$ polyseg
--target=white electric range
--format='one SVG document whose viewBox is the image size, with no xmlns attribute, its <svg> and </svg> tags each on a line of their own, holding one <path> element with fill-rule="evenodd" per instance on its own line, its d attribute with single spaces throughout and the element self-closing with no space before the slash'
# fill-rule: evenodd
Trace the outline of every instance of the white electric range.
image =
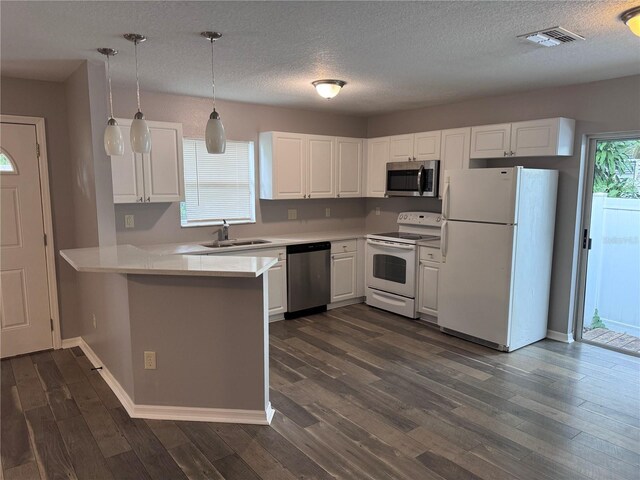
<svg viewBox="0 0 640 480">
<path fill-rule="evenodd" d="M 366 304 L 412 318 L 418 318 L 416 302 L 417 285 L 418 257 L 417 250 L 419 245 L 426 245 L 439 247 L 440 242 L 442 218 L 439 213 L 422 212 L 403 212 L 398 215 L 398 231 L 394 232 L 367 235 L 366 256 Z"/>
</svg>

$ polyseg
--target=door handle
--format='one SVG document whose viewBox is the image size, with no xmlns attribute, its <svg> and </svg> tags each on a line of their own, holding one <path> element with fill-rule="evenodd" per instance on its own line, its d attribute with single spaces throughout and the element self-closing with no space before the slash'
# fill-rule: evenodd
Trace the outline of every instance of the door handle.
<svg viewBox="0 0 640 480">
<path fill-rule="evenodd" d="M 592 238 L 589 237 L 588 233 L 588 229 L 585 228 L 583 232 L 583 237 L 582 248 L 584 249 L 591 250 L 592 246 Z"/>
<path fill-rule="evenodd" d="M 449 217 L 450 204 L 449 195 L 450 184 L 448 181 L 445 186 L 445 188 L 443 196 L 443 217 L 446 219 L 450 218 Z"/>
<path fill-rule="evenodd" d="M 448 223 L 445 219 L 442 226 L 441 245 L 441 253 L 443 257 L 446 257 L 448 248 Z"/>
</svg>

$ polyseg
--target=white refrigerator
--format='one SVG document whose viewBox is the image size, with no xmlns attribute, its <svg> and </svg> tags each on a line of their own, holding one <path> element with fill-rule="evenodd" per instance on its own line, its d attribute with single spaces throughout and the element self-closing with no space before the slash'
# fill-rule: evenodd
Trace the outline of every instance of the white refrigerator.
<svg viewBox="0 0 640 480">
<path fill-rule="evenodd" d="M 558 175 L 557 171 L 514 167 L 446 171 L 444 180 L 442 242 L 442 261 L 439 272 L 438 299 L 438 323 L 443 331 L 505 351 L 512 351 L 546 337 L 547 328 Z"/>
</svg>

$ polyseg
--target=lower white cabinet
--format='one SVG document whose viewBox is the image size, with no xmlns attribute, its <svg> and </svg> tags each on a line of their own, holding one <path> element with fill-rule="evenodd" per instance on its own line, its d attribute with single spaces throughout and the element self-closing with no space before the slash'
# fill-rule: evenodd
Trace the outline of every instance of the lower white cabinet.
<svg viewBox="0 0 640 480">
<path fill-rule="evenodd" d="M 287 265 L 286 261 L 280 261 L 267 271 L 268 278 L 269 298 L 268 297 L 269 307 L 269 315 L 282 314 L 286 312 L 287 308 Z"/>
<path fill-rule="evenodd" d="M 363 266 L 361 260 L 363 256 L 359 248 L 362 242 L 352 238 L 352 240 L 336 241 L 331 243 L 331 303 L 335 303 L 356 298 L 363 296 Z"/>
<path fill-rule="evenodd" d="M 438 281 L 440 262 L 440 253 L 439 249 L 428 247 L 420 247 L 420 258 L 418 280 L 418 313 L 425 314 L 437 317 L 438 309 Z"/>
</svg>

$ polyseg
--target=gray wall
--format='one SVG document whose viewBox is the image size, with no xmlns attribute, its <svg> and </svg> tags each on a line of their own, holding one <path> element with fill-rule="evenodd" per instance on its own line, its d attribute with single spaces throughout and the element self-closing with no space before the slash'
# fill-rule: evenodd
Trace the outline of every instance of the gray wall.
<svg viewBox="0 0 640 480">
<path fill-rule="evenodd" d="M 356 137 L 366 137 L 367 121 L 362 117 L 241 103 L 220 101 L 216 107 L 222 117 L 228 139 L 253 141 L 255 145 L 256 177 L 256 192 L 259 192 L 258 157 L 258 132 L 263 131 L 282 131 Z M 256 224 L 235 225 L 230 228 L 233 237 L 248 237 L 272 234 L 344 229 L 364 227 L 365 201 L 360 199 L 328 200 L 312 199 L 293 201 L 280 201 L 256 200 Z M 201 240 L 209 238 L 216 227 L 180 227 L 178 202 L 164 204 L 116 205 L 117 242 L 121 244 L 146 244 Z M 142 108 L 148 120 L 177 122 L 182 123 L 185 137 L 203 138 L 206 122 L 211 111 L 210 99 L 148 92 L 141 93 Z M 135 112 L 135 89 L 114 89 L 114 110 L 117 117 L 131 117 Z M 135 214 L 135 229 L 124 230 L 124 214 Z M 287 220 L 287 211 L 290 207 L 298 209 L 298 220 L 292 221 Z M 325 207 L 331 207 L 331 218 L 325 218 Z"/>
<path fill-rule="evenodd" d="M 53 223 L 54 243 L 56 250 L 75 247 L 74 207 L 73 198 L 70 194 L 74 179 L 70 173 L 72 169 L 70 160 L 66 96 L 64 84 L 2 77 L 0 81 L 1 92 L 0 101 L 0 110 L 1 114 L 41 117 L 45 119 L 47 154 L 49 170 Z M 56 255 L 57 286 L 63 338 L 69 337 L 66 321 L 75 318 L 77 310 L 76 283 L 76 272 L 60 257 Z"/>
<path fill-rule="evenodd" d="M 560 332 L 571 332 L 573 313 L 572 293 L 573 285 L 572 278 L 575 268 L 575 244 L 579 193 L 579 180 L 581 173 L 581 144 L 585 134 L 640 130 L 640 75 L 616 79 L 495 97 L 489 97 L 453 104 L 437 106 L 370 117 L 368 121 L 368 138 L 405 133 L 561 116 L 576 119 L 576 132 L 573 157 L 562 157 L 489 161 L 488 166 L 522 165 L 526 167 L 559 169 L 559 185 L 550 306 L 550 329 Z M 393 216 L 399 211 L 420 206 L 420 201 L 399 202 L 384 215 L 375 216 L 374 207 L 383 205 L 382 201 L 370 199 L 367 203 L 366 229 L 379 230 L 386 218 L 391 228 Z"/>
<path fill-rule="evenodd" d="M 104 150 L 102 138 L 107 115 L 105 67 L 102 63 L 84 62 L 67 80 L 65 84 L 70 140 L 70 175 L 73 180 L 69 194 L 73 197 L 76 247 L 112 246 L 116 244 L 113 198 L 110 161 Z M 129 325 L 126 276 L 113 274 L 78 274 L 76 292 L 78 308 L 77 316 L 64 318 L 64 337 L 82 336 L 128 393 L 133 397 L 133 374 L 131 370 L 131 335 Z"/>
</svg>

